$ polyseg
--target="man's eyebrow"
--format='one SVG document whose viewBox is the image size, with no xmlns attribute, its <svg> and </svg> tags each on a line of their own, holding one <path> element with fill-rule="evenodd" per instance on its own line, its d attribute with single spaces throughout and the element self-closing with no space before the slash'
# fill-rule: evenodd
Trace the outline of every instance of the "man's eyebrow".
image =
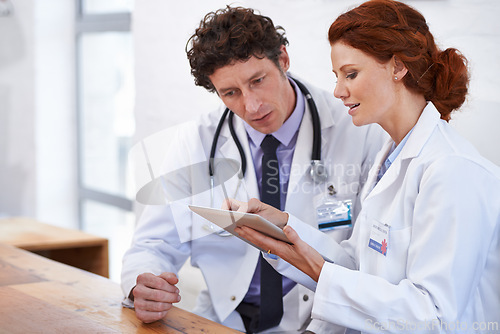
<svg viewBox="0 0 500 334">
<path fill-rule="evenodd" d="M 259 77 L 263 76 L 265 73 L 265 71 L 261 70 L 257 72 L 254 75 L 249 78 L 249 81 L 257 79 Z"/>
<path fill-rule="evenodd" d="M 230 87 L 226 87 L 228 88 L 222 88 L 218 90 L 221 94 L 222 94 L 235 89 L 236 88 Z"/>
<path fill-rule="evenodd" d="M 265 75 L 265 71 L 260 70 L 252 75 L 245 81 L 250 82 L 260 77 Z M 219 91 L 221 94 L 235 89 L 237 88 L 233 87 L 229 86 L 231 87 L 226 87 L 219 89 Z"/>
</svg>

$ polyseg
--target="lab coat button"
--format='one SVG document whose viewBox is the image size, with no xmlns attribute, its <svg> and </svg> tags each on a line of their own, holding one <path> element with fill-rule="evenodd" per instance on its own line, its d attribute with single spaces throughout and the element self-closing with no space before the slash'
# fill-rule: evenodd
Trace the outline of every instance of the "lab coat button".
<svg viewBox="0 0 500 334">
<path fill-rule="evenodd" d="M 306 303 L 309 299 L 309 297 L 306 293 L 303 297 L 303 299 Z"/>
<path fill-rule="evenodd" d="M 235 296 L 231 296 L 230 300 L 231 298 L 231 301 L 235 301 L 236 299 L 236 297 Z"/>
</svg>

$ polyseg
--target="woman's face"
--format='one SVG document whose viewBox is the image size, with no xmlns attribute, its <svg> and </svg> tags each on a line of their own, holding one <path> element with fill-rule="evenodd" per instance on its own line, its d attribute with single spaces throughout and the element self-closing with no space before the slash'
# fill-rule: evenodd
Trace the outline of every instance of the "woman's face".
<svg viewBox="0 0 500 334">
<path fill-rule="evenodd" d="M 391 61 L 384 64 L 379 63 L 376 59 L 361 51 L 346 44 L 341 41 L 337 41 L 331 47 L 331 54 L 332 68 L 337 78 L 337 82 L 334 92 L 335 96 L 343 101 L 344 105 L 349 108 L 348 112 L 352 117 L 353 123 L 358 126 L 374 123 L 378 123 L 384 128 L 394 120 L 393 117 L 397 117 L 398 105 L 394 75 L 394 67 Z"/>
</svg>

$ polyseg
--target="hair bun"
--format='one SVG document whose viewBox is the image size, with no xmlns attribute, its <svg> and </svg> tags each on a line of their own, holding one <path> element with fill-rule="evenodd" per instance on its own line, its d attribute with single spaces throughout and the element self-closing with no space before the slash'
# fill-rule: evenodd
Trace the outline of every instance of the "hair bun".
<svg viewBox="0 0 500 334">
<path fill-rule="evenodd" d="M 436 67 L 434 94 L 430 99 L 435 105 L 440 112 L 442 119 L 449 120 L 451 112 L 461 107 L 465 100 L 468 89 L 469 78 L 468 69 L 468 64 L 466 59 L 457 49 L 450 48 L 438 53 L 435 61 Z"/>
</svg>

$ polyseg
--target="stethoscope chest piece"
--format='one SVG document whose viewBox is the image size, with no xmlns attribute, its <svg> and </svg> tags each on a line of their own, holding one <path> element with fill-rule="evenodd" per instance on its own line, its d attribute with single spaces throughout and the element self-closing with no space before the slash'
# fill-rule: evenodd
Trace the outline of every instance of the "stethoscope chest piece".
<svg viewBox="0 0 500 334">
<path fill-rule="evenodd" d="M 310 175 L 314 182 L 318 184 L 326 182 L 328 177 L 327 167 L 323 164 L 321 160 L 312 160 L 311 163 Z"/>
</svg>

